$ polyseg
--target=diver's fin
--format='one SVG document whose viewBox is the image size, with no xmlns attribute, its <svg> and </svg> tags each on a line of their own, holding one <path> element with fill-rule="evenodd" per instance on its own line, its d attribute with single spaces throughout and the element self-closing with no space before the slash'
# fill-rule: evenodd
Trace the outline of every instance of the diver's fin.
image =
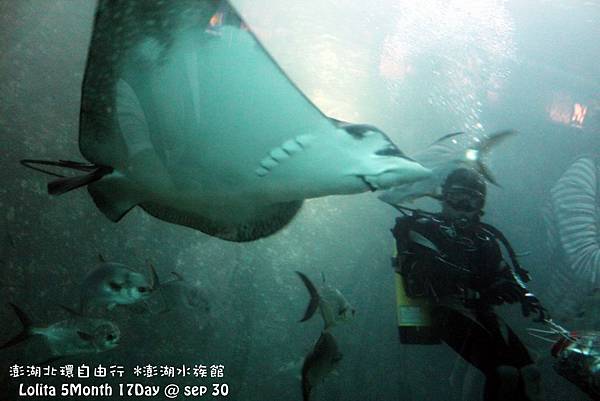
<svg viewBox="0 0 600 401">
<path fill-rule="evenodd" d="M 52 161 L 26 159 L 21 161 L 21 165 L 59 178 L 53 181 L 48 184 L 48 193 L 52 195 L 59 195 L 89 184 L 99 180 L 106 175 L 111 173 L 114 170 L 110 167 L 64 160 Z M 78 176 L 68 177 L 37 167 L 39 165 L 51 166 L 89 172 L 86 174 Z"/>
<path fill-rule="evenodd" d="M 13 308 L 23 327 L 22 331 L 14 337 L 1 346 L 0 345 L 0 349 L 4 349 L 10 347 L 26 340 L 32 335 L 31 331 L 32 323 L 29 317 L 19 308 L 13 303 L 8 304 Z"/>
<path fill-rule="evenodd" d="M 310 294 L 310 300 L 306 310 L 304 316 L 299 322 L 303 322 L 311 318 L 319 306 L 320 298 L 319 294 L 316 288 L 306 275 L 296 270 L 296 272 L 299 276 L 305 285 Z"/>
<path fill-rule="evenodd" d="M 88 191 L 96 205 L 106 217 L 115 222 L 119 221 L 126 213 L 138 204 L 140 200 L 136 198 L 132 182 L 123 177 L 110 176 L 103 180 L 95 182 L 88 186 Z"/>
</svg>

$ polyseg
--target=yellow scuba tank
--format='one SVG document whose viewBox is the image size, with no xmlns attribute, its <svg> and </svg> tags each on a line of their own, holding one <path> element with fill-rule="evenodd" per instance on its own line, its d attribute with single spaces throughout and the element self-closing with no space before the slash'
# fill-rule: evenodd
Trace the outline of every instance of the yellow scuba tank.
<svg viewBox="0 0 600 401">
<path fill-rule="evenodd" d="M 427 297 L 411 298 L 406 293 L 404 279 L 400 273 L 398 264 L 396 268 L 394 273 L 396 290 L 396 302 L 397 320 L 400 342 L 404 344 L 437 344 L 441 342 L 433 329 L 431 315 L 431 305 Z M 394 259 L 397 260 L 397 252 L 394 248 Z"/>
</svg>

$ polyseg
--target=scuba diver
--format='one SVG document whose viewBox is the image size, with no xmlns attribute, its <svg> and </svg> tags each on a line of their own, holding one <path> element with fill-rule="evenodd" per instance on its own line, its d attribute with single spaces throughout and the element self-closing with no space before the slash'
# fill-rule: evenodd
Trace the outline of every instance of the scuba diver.
<svg viewBox="0 0 600 401">
<path fill-rule="evenodd" d="M 435 344 L 444 342 L 485 375 L 483 400 L 487 401 L 516 400 L 541 400 L 540 374 L 526 348 L 516 335 L 493 311 L 495 305 L 521 303 L 524 317 L 536 312 L 540 320 L 545 318 L 545 310 L 535 296 L 526 289 L 524 282 L 530 280 L 527 271 L 521 268 L 509 243 L 499 230 L 481 221 L 486 194 L 486 183 L 475 170 L 460 168 L 450 172 L 442 186 L 442 212 L 437 214 L 397 207 L 406 214 L 398 218 L 392 232 L 396 240 L 397 256 L 393 260 L 403 296 L 398 295 L 400 340 L 406 344 Z M 500 244 L 504 246 L 510 257 L 511 265 L 502 258 Z M 400 305 L 402 299 L 409 300 L 406 304 Z"/>
</svg>

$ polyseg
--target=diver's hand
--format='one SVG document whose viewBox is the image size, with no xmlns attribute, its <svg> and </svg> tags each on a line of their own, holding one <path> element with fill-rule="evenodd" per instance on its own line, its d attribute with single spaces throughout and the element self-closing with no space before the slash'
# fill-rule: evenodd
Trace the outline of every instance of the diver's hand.
<svg viewBox="0 0 600 401">
<path fill-rule="evenodd" d="M 522 301 L 525 293 L 525 289 L 513 280 L 507 279 L 500 279 L 487 288 L 484 292 L 484 297 L 492 302 L 497 304 L 508 303 L 510 304 Z"/>
<path fill-rule="evenodd" d="M 533 320 L 541 322 L 547 318 L 547 311 L 541 304 L 538 298 L 534 294 L 530 293 L 525 293 L 522 298 L 521 303 L 523 316 L 528 317 L 533 313 L 537 313 L 538 317 Z"/>
</svg>

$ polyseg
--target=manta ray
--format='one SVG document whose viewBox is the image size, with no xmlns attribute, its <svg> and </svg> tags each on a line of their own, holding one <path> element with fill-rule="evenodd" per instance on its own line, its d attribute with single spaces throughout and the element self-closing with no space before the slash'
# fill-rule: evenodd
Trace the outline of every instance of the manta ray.
<svg viewBox="0 0 600 401">
<path fill-rule="evenodd" d="M 85 185 L 99 210 L 115 223 L 136 205 L 158 219 L 196 229 L 215 237 L 238 242 L 255 240 L 275 233 L 293 219 L 305 199 L 337 194 L 352 194 L 388 188 L 429 177 L 431 171 L 403 154 L 381 130 L 366 124 L 353 124 L 326 117 L 297 87 L 264 48 L 230 3 L 224 0 L 124 1 L 99 0 L 97 8 L 82 89 L 79 137 L 80 151 L 88 162 L 22 160 L 28 167 L 43 164 L 84 171 L 83 175 L 62 176 L 48 184 L 49 194 L 60 194 Z"/>
</svg>

